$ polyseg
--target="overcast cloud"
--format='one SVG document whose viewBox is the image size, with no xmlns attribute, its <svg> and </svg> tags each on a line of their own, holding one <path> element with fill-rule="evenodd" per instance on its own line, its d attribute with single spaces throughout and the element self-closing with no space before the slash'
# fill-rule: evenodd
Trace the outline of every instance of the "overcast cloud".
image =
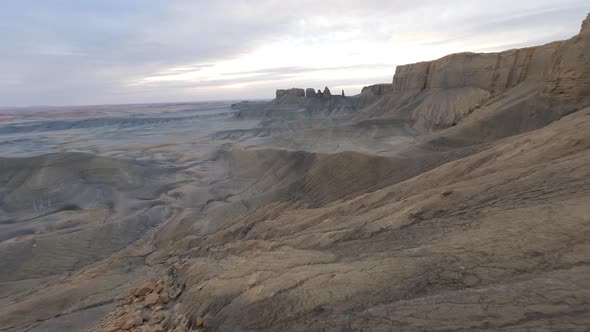
<svg viewBox="0 0 590 332">
<path fill-rule="evenodd" d="M 306 1 L 247 0 L 187 1 L 112 0 L 80 1 L 76 0 L 10 1 L 1 2 L 0 21 L 0 106 L 95 104 L 257 98 L 271 98 L 275 89 L 294 86 L 320 88 L 327 85 L 337 91 L 344 89 L 350 94 L 357 93 L 362 85 L 390 81 L 396 65 L 438 58 L 449 53 L 464 51 L 493 51 L 538 44 L 569 37 L 577 33 L 582 20 L 590 10 L 590 3 L 586 0 L 475 1 L 471 0 L 423 1 L 359 1 Z"/>
</svg>

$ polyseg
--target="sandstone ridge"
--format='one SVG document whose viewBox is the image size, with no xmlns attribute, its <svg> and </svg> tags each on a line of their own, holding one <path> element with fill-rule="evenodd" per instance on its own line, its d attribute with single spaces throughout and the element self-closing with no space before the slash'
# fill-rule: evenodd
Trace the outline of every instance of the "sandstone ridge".
<svg viewBox="0 0 590 332">
<path fill-rule="evenodd" d="M 328 98 L 332 96 L 330 89 L 326 86 L 323 91 L 319 89 L 317 91 L 313 88 L 308 88 L 304 89 L 300 88 L 278 89 L 275 94 L 275 100 L 277 100 L 285 97 L 306 98 L 319 98 L 326 97 Z"/>
<path fill-rule="evenodd" d="M 476 119 L 487 117 L 505 117 L 509 113 L 513 121 L 525 123 L 527 114 L 533 111 L 541 112 L 539 118 L 532 121 L 528 127 L 516 128 L 508 133 L 491 133 L 493 137 L 503 136 L 541 127 L 575 110 L 579 110 L 590 104 L 590 47 L 589 18 L 585 19 L 579 34 L 567 40 L 554 42 L 543 45 L 492 53 L 474 53 L 468 52 L 449 55 L 436 60 L 397 66 L 392 82 L 391 92 L 378 104 L 363 111 L 364 115 L 370 117 L 392 117 L 405 119 L 413 122 L 413 127 L 422 132 L 430 132 L 447 128 Z"/>
</svg>

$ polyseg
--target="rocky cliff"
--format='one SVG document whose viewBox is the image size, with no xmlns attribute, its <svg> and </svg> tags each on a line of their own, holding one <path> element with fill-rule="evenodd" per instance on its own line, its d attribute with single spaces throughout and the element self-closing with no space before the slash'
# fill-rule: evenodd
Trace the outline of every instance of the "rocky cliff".
<svg viewBox="0 0 590 332">
<path fill-rule="evenodd" d="M 278 99 L 286 96 L 297 97 L 305 97 L 305 90 L 298 88 L 292 88 L 288 89 L 280 89 L 276 90 L 276 98 Z"/>
<path fill-rule="evenodd" d="M 491 95 L 499 94 L 527 80 L 538 80 L 548 76 L 551 70 L 551 62 L 561 43 L 557 42 L 540 47 L 535 47 L 511 50 L 498 53 L 465 53 L 453 54 L 434 61 L 398 66 L 393 81 L 393 93 L 411 95 L 415 95 L 426 90 L 441 89 L 475 88 L 487 91 Z"/>
<path fill-rule="evenodd" d="M 377 96 L 383 96 L 391 93 L 392 91 L 392 84 L 390 83 L 378 83 L 380 84 L 376 84 L 368 86 L 363 87 L 361 91 L 361 94 L 371 94 Z"/>
<path fill-rule="evenodd" d="M 533 129 L 551 122 L 576 109 L 580 109 L 590 104 L 590 21 L 588 17 L 582 25 L 581 33 L 568 40 L 555 42 L 540 46 L 509 50 L 495 53 L 462 53 L 449 55 L 437 60 L 398 66 L 393 79 L 391 93 L 378 105 L 369 108 L 364 113 L 372 117 L 388 116 L 399 117 L 412 120 L 416 129 L 425 132 L 451 127 L 472 117 L 497 116 L 505 112 L 511 112 L 512 121 L 527 122 L 526 111 L 541 108 L 540 119 L 534 119 L 530 125 L 515 129 L 515 132 Z"/>
<path fill-rule="evenodd" d="M 581 30 L 579 34 L 566 42 L 561 44 L 558 51 L 552 59 L 552 66 L 548 76 L 544 81 L 545 85 L 544 93 L 558 97 L 567 102 L 588 104 L 588 100 L 590 97 L 590 13 L 582 24 Z"/>
</svg>

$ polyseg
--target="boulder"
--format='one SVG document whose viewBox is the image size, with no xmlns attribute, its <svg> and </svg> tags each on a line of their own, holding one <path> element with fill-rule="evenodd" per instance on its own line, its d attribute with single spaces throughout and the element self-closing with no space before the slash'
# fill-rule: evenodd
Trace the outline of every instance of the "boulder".
<svg viewBox="0 0 590 332">
<path fill-rule="evenodd" d="M 160 296 L 156 293 L 149 293 L 145 298 L 144 304 L 148 306 L 152 306 L 158 303 L 159 297 Z"/>
<path fill-rule="evenodd" d="M 169 292 L 162 292 L 159 297 L 159 302 L 164 303 L 162 304 L 166 304 L 170 301 L 170 297 L 168 293 Z"/>
</svg>

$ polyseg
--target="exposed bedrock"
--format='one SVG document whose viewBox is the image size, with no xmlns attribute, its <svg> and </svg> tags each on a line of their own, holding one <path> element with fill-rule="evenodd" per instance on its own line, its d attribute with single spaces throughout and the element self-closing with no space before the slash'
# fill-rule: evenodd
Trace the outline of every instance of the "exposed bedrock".
<svg viewBox="0 0 590 332">
<path fill-rule="evenodd" d="M 253 185 L 244 182 L 249 194 L 234 200 L 235 206 L 250 206 L 251 210 L 235 218 L 228 217 L 230 212 L 209 214 L 207 223 L 196 223 L 188 217 L 186 222 L 193 229 L 170 224 L 167 231 L 175 236 L 174 246 L 187 260 L 179 269 L 179 278 L 185 287 L 179 298 L 179 310 L 197 326 L 204 316 L 206 329 L 224 331 L 247 330 L 273 331 L 280 330 L 395 330 L 398 326 L 412 330 L 582 330 L 588 323 L 588 221 L 586 211 L 588 196 L 588 132 L 590 108 L 566 117 L 545 128 L 497 142 L 465 156 L 427 154 L 431 160 L 404 161 L 349 152 L 332 155 L 266 150 L 226 150 L 219 159 L 228 162 L 235 177 L 256 179 Z M 261 195 L 275 190 L 275 199 Z M 447 158 L 455 159 L 443 164 L 432 164 Z M 164 240 L 165 253 L 171 251 Z"/>
<path fill-rule="evenodd" d="M 582 103 L 582 105 L 590 105 L 590 14 L 584 21 L 579 35 L 576 36 L 562 44 L 552 63 L 552 69 L 548 78 L 545 82 L 545 86 L 544 93 L 557 97 L 564 102 L 575 103 Z"/>
<path fill-rule="evenodd" d="M 57 169 L 52 158 L 36 159 L 34 165 L 45 165 L 42 172 L 21 162 L 2 165 L 7 175 L 0 179 L 0 202 L 4 202 L 5 230 L 16 225 L 55 224 L 48 216 L 39 216 L 57 201 L 30 206 L 31 199 L 53 193 L 67 212 L 86 221 L 83 230 L 69 228 L 61 234 L 44 227 L 36 237 L 15 238 L 0 244 L 0 285 L 0 292 L 26 276 L 43 278 L 80 269 L 91 269 L 50 284 L 29 301 L 28 279 L 17 286 L 27 291 L 24 302 L 18 297 L 1 298 L 0 331 L 35 331 L 32 324 L 55 318 L 72 321 L 73 314 L 111 302 L 115 315 L 107 315 L 96 331 L 113 331 L 113 327 L 134 331 L 406 331 L 586 331 L 590 323 L 590 108 L 588 104 L 588 39 L 590 23 L 587 18 L 580 34 L 569 40 L 541 46 L 490 54 L 461 53 L 433 61 L 399 67 L 393 83 L 366 87 L 360 95 L 345 97 L 320 90 L 285 89 L 276 100 L 248 106 L 251 112 L 259 107 L 266 117 L 258 128 L 229 130 L 214 135 L 222 145 L 213 149 L 202 164 L 198 158 L 189 173 L 176 174 L 179 185 L 163 191 L 156 180 L 148 188 L 140 179 L 153 179 L 158 173 L 144 165 L 85 157 Z M 16 210 L 30 213 L 34 223 L 15 217 Z M 148 270 L 155 274 L 151 283 L 139 280 Z M 88 294 L 118 293 L 88 301 Z M 115 257 L 103 258 L 135 240 Z M 338 144 L 325 153 L 316 146 Z M 37 331 L 64 330 L 39 325 Z M 89 274 L 97 276 L 89 282 L 84 281 Z M 132 293 L 121 291 L 132 284 Z"/>
<path fill-rule="evenodd" d="M 330 89 L 326 86 L 323 91 L 318 89 L 316 93 L 315 88 L 308 88 L 304 89 L 300 88 L 280 89 L 276 90 L 276 96 L 275 101 L 284 98 L 285 96 L 299 98 L 304 98 L 302 97 L 309 98 L 326 97 L 328 98 L 332 96 Z"/>
<path fill-rule="evenodd" d="M 484 133 L 492 139 L 539 128 L 572 112 L 590 105 L 590 32 L 588 18 L 584 21 L 580 33 L 568 40 L 555 42 L 543 45 L 494 53 L 461 53 L 449 55 L 436 60 L 398 66 L 393 79 L 391 93 L 386 95 L 380 102 L 364 110 L 363 114 L 372 117 L 396 117 L 413 121 L 413 127 L 422 132 L 429 132 L 478 121 L 480 127 L 475 130 Z M 495 116 L 509 121 L 504 123 L 515 130 L 505 131 L 502 126 L 481 127 L 483 117 L 492 121 Z M 531 112 L 536 114 L 535 118 L 530 117 Z"/>
<path fill-rule="evenodd" d="M 477 88 L 488 91 L 492 94 L 500 93 L 517 85 L 526 80 L 540 80 L 543 76 L 547 77 L 551 69 L 551 61 L 560 43 L 553 43 L 544 46 L 513 50 L 497 53 L 463 53 L 453 54 L 434 61 L 398 66 L 393 81 L 393 93 L 399 94 L 414 95 L 430 89 Z"/>
<path fill-rule="evenodd" d="M 363 87 L 361 91 L 361 94 L 372 94 L 378 96 L 382 96 L 388 94 L 392 92 L 392 84 L 390 83 L 379 83 L 381 84 L 376 84 L 368 86 Z"/>
<path fill-rule="evenodd" d="M 307 88 L 305 91 L 305 97 L 308 98 L 313 98 L 318 96 L 314 88 Z"/>
<path fill-rule="evenodd" d="M 280 89 L 276 90 L 276 99 L 280 98 L 284 96 L 303 97 L 305 97 L 305 92 L 303 89 L 299 88 L 291 88 L 289 89 Z"/>
</svg>

